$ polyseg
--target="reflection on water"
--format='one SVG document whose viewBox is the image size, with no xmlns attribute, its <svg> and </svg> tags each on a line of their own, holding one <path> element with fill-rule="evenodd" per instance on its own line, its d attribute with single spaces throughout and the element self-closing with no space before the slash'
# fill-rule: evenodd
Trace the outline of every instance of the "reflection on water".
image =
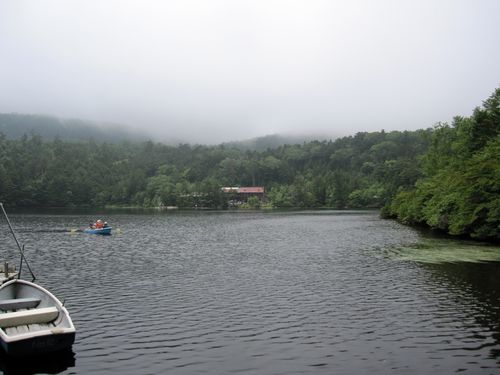
<svg viewBox="0 0 500 375">
<path fill-rule="evenodd" d="M 2 351 L 0 351 L 0 369 L 3 374 L 8 375 L 21 374 L 25 375 L 36 374 L 58 374 L 70 368 L 75 366 L 75 360 L 73 351 L 66 351 L 53 354 L 45 354 L 41 356 L 33 356 L 29 358 L 9 357 Z"/>
<path fill-rule="evenodd" d="M 500 263 L 480 263 L 472 264 L 465 262 L 457 262 L 438 265 L 425 264 L 424 269 L 428 270 L 434 283 L 443 285 L 451 300 L 459 305 L 461 320 L 468 322 L 468 334 L 470 338 L 467 349 L 472 351 L 483 350 L 489 353 L 488 357 L 496 360 L 497 365 L 500 364 L 500 291 L 498 279 L 500 272 Z M 481 364 L 480 357 L 475 363 Z"/>
<path fill-rule="evenodd" d="M 295 373 L 350 374 L 450 373 L 455 372 L 489 374 L 500 370 L 499 306 L 498 277 L 499 273 L 498 248 L 476 246 L 475 250 L 461 242 L 431 239 L 418 232 L 389 221 L 380 220 L 375 212 L 308 211 L 304 212 L 229 212 L 109 213 L 104 216 L 114 228 L 121 228 L 121 234 L 105 237 L 64 231 L 84 227 L 98 215 L 91 212 L 12 215 L 11 220 L 25 242 L 27 255 L 38 276 L 38 282 L 65 300 L 77 329 L 74 363 L 55 371 L 82 374 L 154 374 L 163 373 L 186 374 L 206 373 L 291 374 Z M 0 232 L 1 250 L 15 257 L 15 250 L 6 232 Z"/>
</svg>

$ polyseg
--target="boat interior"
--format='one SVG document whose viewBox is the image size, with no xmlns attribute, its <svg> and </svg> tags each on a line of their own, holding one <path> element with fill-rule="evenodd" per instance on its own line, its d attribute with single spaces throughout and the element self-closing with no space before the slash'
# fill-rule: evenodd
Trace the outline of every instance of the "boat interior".
<svg viewBox="0 0 500 375">
<path fill-rule="evenodd" d="M 56 303 L 52 298 L 41 290 L 30 285 L 17 281 L 12 281 L 5 284 L 0 290 L 0 327 L 7 336 L 14 336 L 48 330 L 55 331 L 62 328 L 69 328 L 70 324 L 61 312 Z"/>
</svg>

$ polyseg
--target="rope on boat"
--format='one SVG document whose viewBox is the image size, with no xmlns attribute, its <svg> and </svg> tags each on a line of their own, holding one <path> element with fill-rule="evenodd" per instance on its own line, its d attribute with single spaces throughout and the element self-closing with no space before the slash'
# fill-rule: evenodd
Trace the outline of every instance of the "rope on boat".
<svg viewBox="0 0 500 375">
<path fill-rule="evenodd" d="M 9 219 L 3 205 L 4 204 L 0 202 L 0 206 L 6 219 L 7 223 L 16 243 L 18 248 L 21 255 L 21 263 L 18 276 L 19 278 L 21 275 L 21 270 L 23 261 L 23 259 L 32 277 L 32 281 L 36 281 L 36 277 L 31 269 L 27 260 L 24 254 L 24 244 L 21 248 L 21 246 L 16 236 Z"/>
</svg>

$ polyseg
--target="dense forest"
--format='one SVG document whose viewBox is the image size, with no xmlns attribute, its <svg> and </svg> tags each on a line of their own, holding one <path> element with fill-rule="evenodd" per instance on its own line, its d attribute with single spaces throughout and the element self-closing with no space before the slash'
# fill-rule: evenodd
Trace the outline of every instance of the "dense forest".
<svg viewBox="0 0 500 375">
<path fill-rule="evenodd" d="M 453 235 L 469 235 L 474 238 L 500 240 L 500 87 L 483 104 L 482 108 L 476 108 L 471 117 L 456 117 L 451 125 L 441 123 L 433 132 L 430 147 L 421 160 L 421 170 L 423 175 L 411 189 L 402 189 L 384 210 L 385 214 L 396 218 L 405 223 L 412 224 L 423 224 L 443 230 Z"/>
<path fill-rule="evenodd" d="M 332 141 L 317 141 L 294 145 L 286 145 L 261 152 L 216 146 L 186 145 L 170 146 L 151 142 L 133 143 L 64 142 L 58 139 L 45 143 L 39 135 L 23 136 L 19 141 L 0 137 L 0 199 L 21 206 L 71 206 L 134 205 L 148 207 L 167 205 L 183 207 L 225 207 L 228 198 L 221 192 L 221 186 L 265 186 L 270 206 L 281 207 L 380 207 L 389 202 L 400 186 L 411 187 L 420 175 L 416 158 L 427 148 L 432 131 L 428 130 L 412 132 L 391 132 L 361 133 Z"/>
<path fill-rule="evenodd" d="M 248 151 L 222 146 L 192 146 L 187 144 L 171 146 L 151 142 L 110 144 L 92 141 L 80 142 L 67 142 L 57 139 L 46 143 L 39 135 L 24 136 L 18 140 L 9 140 L 0 135 L 0 199 L 21 206 L 74 206 L 131 205 L 150 207 L 164 205 L 184 207 L 224 207 L 228 198 L 221 192 L 221 186 L 264 186 L 267 192 L 268 204 L 277 207 L 380 207 L 389 201 L 400 186 L 411 187 L 420 175 L 415 158 L 426 149 L 431 130 L 413 132 L 393 132 L 361 133 L 334 141 L 310 142 L 298 145 L 286 145 L 262 152 Z"/>
<path fill-rule="evenodd" d="M 427 130 L 360 133 L 330 141 L 312 141 L 258 151 L 238 148 L 230 145 L 207 146 L 183 144 L 172 146 L 149 141 L 112 143 L 92 140 L 73 142 L 58 138 L 49 141 L 36 134 L 24 135 L 19 139 L 10 139 L 0 133 L 0 201 L 17 206 L 73 207 L 90 206 L 125 206 L 154 207 L 162 206 L 227 208 L 229 197 L 220 190 L 224 186 L 264 186 L 267 193 L 266 207 L 280 207 L 383 208 L 383 214 L 411 224 L 424 224 L 456 234 L 470 234 L 476 238 L 496 239 L 500 238 L 500 121 L 499 108 L 500 88 L 469 118 L 456 117 L 452 125 L 442 124 Z M 252 205 L 258 208 L 263 202 L 253 200 Z"/>
</svg>

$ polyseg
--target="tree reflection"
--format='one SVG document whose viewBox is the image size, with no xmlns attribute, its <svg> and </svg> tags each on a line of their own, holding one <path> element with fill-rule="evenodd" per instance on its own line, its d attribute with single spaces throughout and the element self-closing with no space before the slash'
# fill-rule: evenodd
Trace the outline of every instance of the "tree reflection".
<svg viewBox="0 0 500 375">
<path fill-rule="evenodd" d="M 75 366 L 75 353 L 72 350 L 60 352 L 27 357 L 13 357 L 8 355 L 4 352 L 0 350 L 0 369 L 5 375 L 22 374 L 28 374 L 26 375 L 43 373 L 48 374 L 57 374 Z"/>
</svg>

